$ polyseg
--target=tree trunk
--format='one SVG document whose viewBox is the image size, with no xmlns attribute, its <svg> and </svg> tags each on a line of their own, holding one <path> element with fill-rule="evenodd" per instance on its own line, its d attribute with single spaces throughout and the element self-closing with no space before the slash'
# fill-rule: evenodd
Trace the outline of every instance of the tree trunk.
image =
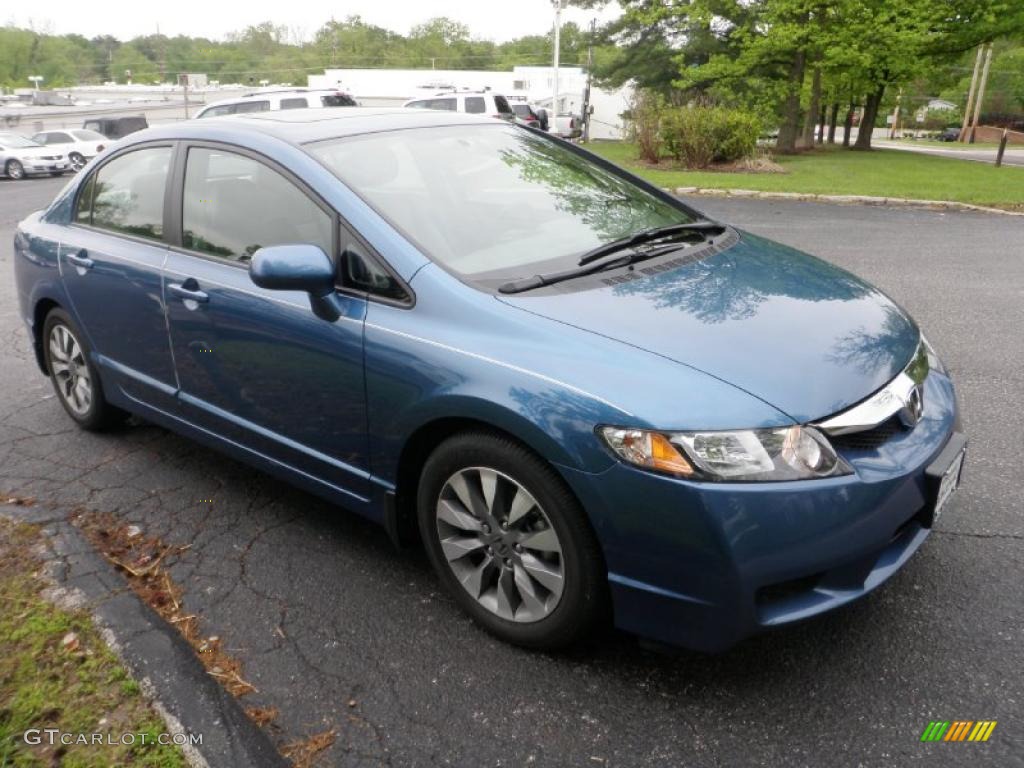
<svg viewBox="0 0 1024 768">
<path fill-rule="evenodd" d="M 858 129 L 858 137 L 853 147 L 857 150 L 870 150 L 873 129 L 878 112 L 885 90 L 885 84 L 880 84 L 874 93 L 870 93 L 867 97 L 863 116 Z"/>
<path fill-rule="evenodd" d="M 857 104 L 852 97 L 845 117 L 844 124 L 844 129 L 843 146 L 848 148 L 850 145 L 853 120 Z"/>
<path fill-rule="evenodd" d="M 789 90 L 783 105 L 783 113 L 776 145 L 776 151 L 782 154 L 793 154 L 796 150 L 796 144 L 801 122 L 801 94 L 805 71 L 806 56 L 804 51 L 799 50 L 794 53 L 790 68 L 788 85 Z"/>
<path fill-rule="evenodd" d="M 816 65 L 813 75 L 810 102 L 804 121 L 802 133 L 797 143 L 797 148 L 813 148 L 815 139 L 815 125 L 819 115 L 819 108 L 821 96 L 821 68 Z"/>
<path fill-rule="evenodd" d="M 835 138 L 837 126 L 837 121 L 839 109 L 840 108 L 838 100 L 831 105 L 827 143 L 831 145 L 835 145 Z"/>
<path fill-rule="evenodd" d="M 827 121 L 827 105 L 823 104 L 822 103 L 819 114 L 819 125 L 816 139 L 816 143 L 820 145 L 824 143 Z"/>
</svg>

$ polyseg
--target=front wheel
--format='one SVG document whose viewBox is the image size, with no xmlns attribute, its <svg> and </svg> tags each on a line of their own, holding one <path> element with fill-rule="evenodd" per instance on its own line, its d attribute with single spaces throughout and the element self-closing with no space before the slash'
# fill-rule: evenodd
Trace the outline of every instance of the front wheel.
<svg viewBox="0 0 1024 768">
<path fill-rule="evenodd" d="M 502 436 L 486 432 L 469 432 L 452 437 L 437 447 L 424 466 L 418 496 L 418 515 L 421 534 L 429 557 L 442 582 L 462 608 L 480 624 L 504 641 L 529 647 L 551 649 L 567 646 L 588 635 L 601 617 L 607 593 L 605 568 L 597 540 L 579 503 L 552 468 L 521 445 Z"/>
<path fill-rule="evenodd" d="M 128 414 L 106 402 L 98 372 L 91 360 L 83 335 L 65 311 L 54 308 L 47 317 L 43 329 L 43 346 L 46 365 L 59 400 L 73 420 L 85 429 L 93 431 L 106 429 L 123 422 Z"/>
<path fill-rule="evenodd" d="M 25 176 L 24 166 L 18 161 L 13 159 L 8 161 L 5 167 L 5 172 L 8 177 L 14 180 L 22 180 Z"/>
</svg>

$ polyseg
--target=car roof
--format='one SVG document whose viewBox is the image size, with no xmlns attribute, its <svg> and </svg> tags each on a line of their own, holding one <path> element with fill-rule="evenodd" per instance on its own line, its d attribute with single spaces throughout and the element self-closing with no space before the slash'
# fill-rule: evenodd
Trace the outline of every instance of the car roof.
<svg viewBox="0 0 1024 768">
<path fill-rule="evenodd" d="M 221 135 L 227 131 L 237 135 L 260 134 L 272 136 L 294 144 L 301 144 L 355 135 L 415 128 L 466 125 L 502 125 L 495 118 L 485 115 L 395 107 L 340 107 L 327 109 L 300 109 L 262 112 L 185 121 L 160 126 L 131 134 L 132 142 L 156 139 L 198 139 L 211 138 L 211 134 Z"/>
</svg>

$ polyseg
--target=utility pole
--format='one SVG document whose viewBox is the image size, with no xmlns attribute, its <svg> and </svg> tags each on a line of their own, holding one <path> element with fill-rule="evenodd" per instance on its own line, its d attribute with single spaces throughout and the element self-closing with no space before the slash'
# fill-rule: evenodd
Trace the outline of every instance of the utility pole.
<svg viewBox="0 0 1024 768">
<path fill-rule="evenodd" d="M 554 39 L 553 64 L 553 87 L 552 116 L 551 121 L 553 127 L 557 133 L 558 102 L 559 94 L 559 72 L 560 50 L 560 30 L 561 16 L 564 0 L 552 0 L 555 10 Z"/>
<path fill-rule="evenodd" d="M 590 100 L 592 80 L 593 60 L 593 45 L 596 32 L 596 18 L 591 20 L 590 29 L 590 37 L 588 45 L 587 64 L 587 78 L 583 101 L 583 125 L 582 142 L 587 143 L 590 137 L 591 111 Z"/>
<path fill-rule="evenodd" d="M 992 43 L 989 43 L 975 104 L 974 115 L 970 130 L 969 143 L 974 143 L 976 130 L 978 126 L 980 119 L 981 108 L 989 72 L 992 55 Z"/>
<path fill-rule="evenodd" d="M 961 130 L 957 140 L 960 142 L 966 142 L 967 131 L 970 124 L 971 114 L 980 70 L 984 53 L 985 45 L 980 45 L 978 51 L 976 58 L 964 113 Z"/>
<path fill-rule="evenodd" d="M 189 76 L 187 73 L 178 75 L 179 84 L 183 85 L 184 113 L 185 119 L 189 118 L 188 86 L 189 82 Z"/>
<path fill-rule="evenodd" d="M 895 139 L 898 129 L 900 110 L 900 105 L 902 97 L 902 86 L 898 91 L 896 103 L 892 117 L 892 125 L 889 137 L 891 139 Z"/>
</svg>

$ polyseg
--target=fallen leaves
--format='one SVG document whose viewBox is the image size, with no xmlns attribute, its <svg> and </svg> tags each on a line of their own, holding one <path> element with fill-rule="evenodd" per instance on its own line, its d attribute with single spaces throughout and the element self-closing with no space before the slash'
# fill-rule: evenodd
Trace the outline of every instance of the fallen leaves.
<svg viewBox="0 0 1024 768">
<path fill-rule="evenodd" d="M 281 754 L 286 758 L 292 761 L 293 768 L 311 768 L 320 753 L 327 749 L 335 742 L 337 735 L 336 729 L 331 729 L 285 745 L 280 750 Z"/>
</svg>

